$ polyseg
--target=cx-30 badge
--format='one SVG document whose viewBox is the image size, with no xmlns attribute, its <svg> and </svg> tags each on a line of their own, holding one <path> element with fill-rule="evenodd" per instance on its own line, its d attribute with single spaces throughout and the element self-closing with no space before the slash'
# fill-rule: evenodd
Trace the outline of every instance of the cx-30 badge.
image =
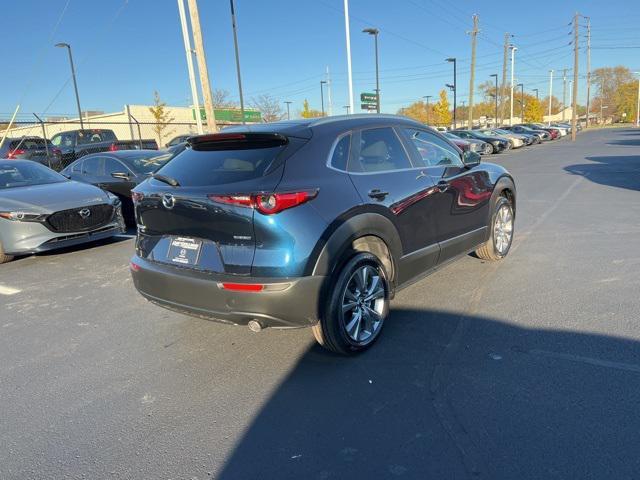
<svg viewBox="0 0 640 480">
<path fill-rule="evenodd" d="M 168 194 L 163 194 L 162 199 L 162 203 L 166 209 L 171 209 L 173 208 L 175 204 L 175 200 L 172 194 L 166 193 Z"/>
</svg>

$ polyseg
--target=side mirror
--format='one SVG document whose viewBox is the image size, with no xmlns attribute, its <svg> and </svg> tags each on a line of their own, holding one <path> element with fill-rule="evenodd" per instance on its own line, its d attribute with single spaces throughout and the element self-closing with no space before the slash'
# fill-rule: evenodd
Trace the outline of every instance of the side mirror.
<svg viewBox="0 0 640 480">
<path fill-rule="evenodd" d="M 468 150 L 463 153 L 462 159 L 464 164 L 467 168 L 472 168 L 480 164 L 481 160 L 481 155 L 475 152 Z"/>
<path fill-rule="evenodd" d="M 110 175 L 114 178 L 125 180 L 129 180 L 130 179 L 130 175 L 128 173 L 124 172 L 114 172 Z"/>
</svg>

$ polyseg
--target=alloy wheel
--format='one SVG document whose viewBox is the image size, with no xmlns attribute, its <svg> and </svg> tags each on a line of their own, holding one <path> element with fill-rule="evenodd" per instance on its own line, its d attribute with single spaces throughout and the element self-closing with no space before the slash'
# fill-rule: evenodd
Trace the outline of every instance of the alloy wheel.
<svg viewBox="0 0 640 480">
<path fill-rule="evenodd" d="M 386 299 L 386 295 L 384 281 L 377 269 L 370 265 L 363 265 L 354 271 L 347 283 L 342 298 L 342 310 L 343 320 L 346 332 L 350 339 L 358 344 L 367 343 L 374 338 L 382 326 Z"/>
<path fill-rule="evenodd" d="M 505 255 L 509 249 L 511 243 L 513 232 L 513 214 L 510 205 L 504 204 L 500 208 L 496 214 L 493 229 L 493 235 L 495 246 L 495 248 L 499 255 Z"/>
</svg>

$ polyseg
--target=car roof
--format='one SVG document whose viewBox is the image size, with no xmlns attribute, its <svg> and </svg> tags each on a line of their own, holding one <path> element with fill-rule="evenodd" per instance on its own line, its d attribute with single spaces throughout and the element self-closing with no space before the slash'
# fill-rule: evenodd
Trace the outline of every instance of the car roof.
<svg viewBox="0 0 640 480">
<path fill-rule="evenodd" d="M 337 127 L 352 128 L 360 128 L 372 125 L 377 125 L 384 121 L 404 124 L 424 128 L 431 128 L 407 117 L 389 114 L 354 114 L 352 115 L 344 115 L 282 121 L 270 123 L 247 125 L 242 125 L 225 128 L 222 132 L 259 132 L 280 133 L 287 136 L 307 138 L 311 138 L 313 129 L 317 127 L 329 125 Z"/>
</svg>

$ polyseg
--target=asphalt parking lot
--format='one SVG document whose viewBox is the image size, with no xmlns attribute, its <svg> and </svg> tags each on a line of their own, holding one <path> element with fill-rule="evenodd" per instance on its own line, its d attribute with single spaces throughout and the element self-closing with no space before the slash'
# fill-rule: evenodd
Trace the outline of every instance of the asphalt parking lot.
<svg viewBox="0 0 640 480">
<path fill-rule="evenodd" d="M 514 246 L 506 261 L 491 264 L 469 256 L 401 292 L 393 303 L 390 316 L 379 342 L 369 351 L 352 359 L 331 355 L 316 345 L 309 330 L 251 332 L 245 327 L 230 327 L 176 314 L 147 303 L 134 291 L 128 270 L 134 240 L 125 237 L 82 248 L 19 259 L 0 268 L 0 479 L 47 478 L 312 478 L 477 478 L 498 479 L 635 478 L 640 468 L 640 297 L 640 130 L 611 129 L 581 132 L 575 144 L 566 139 L 489 158 L 509 168 L 516 180 L 519 194 Z"/>
</svg>

